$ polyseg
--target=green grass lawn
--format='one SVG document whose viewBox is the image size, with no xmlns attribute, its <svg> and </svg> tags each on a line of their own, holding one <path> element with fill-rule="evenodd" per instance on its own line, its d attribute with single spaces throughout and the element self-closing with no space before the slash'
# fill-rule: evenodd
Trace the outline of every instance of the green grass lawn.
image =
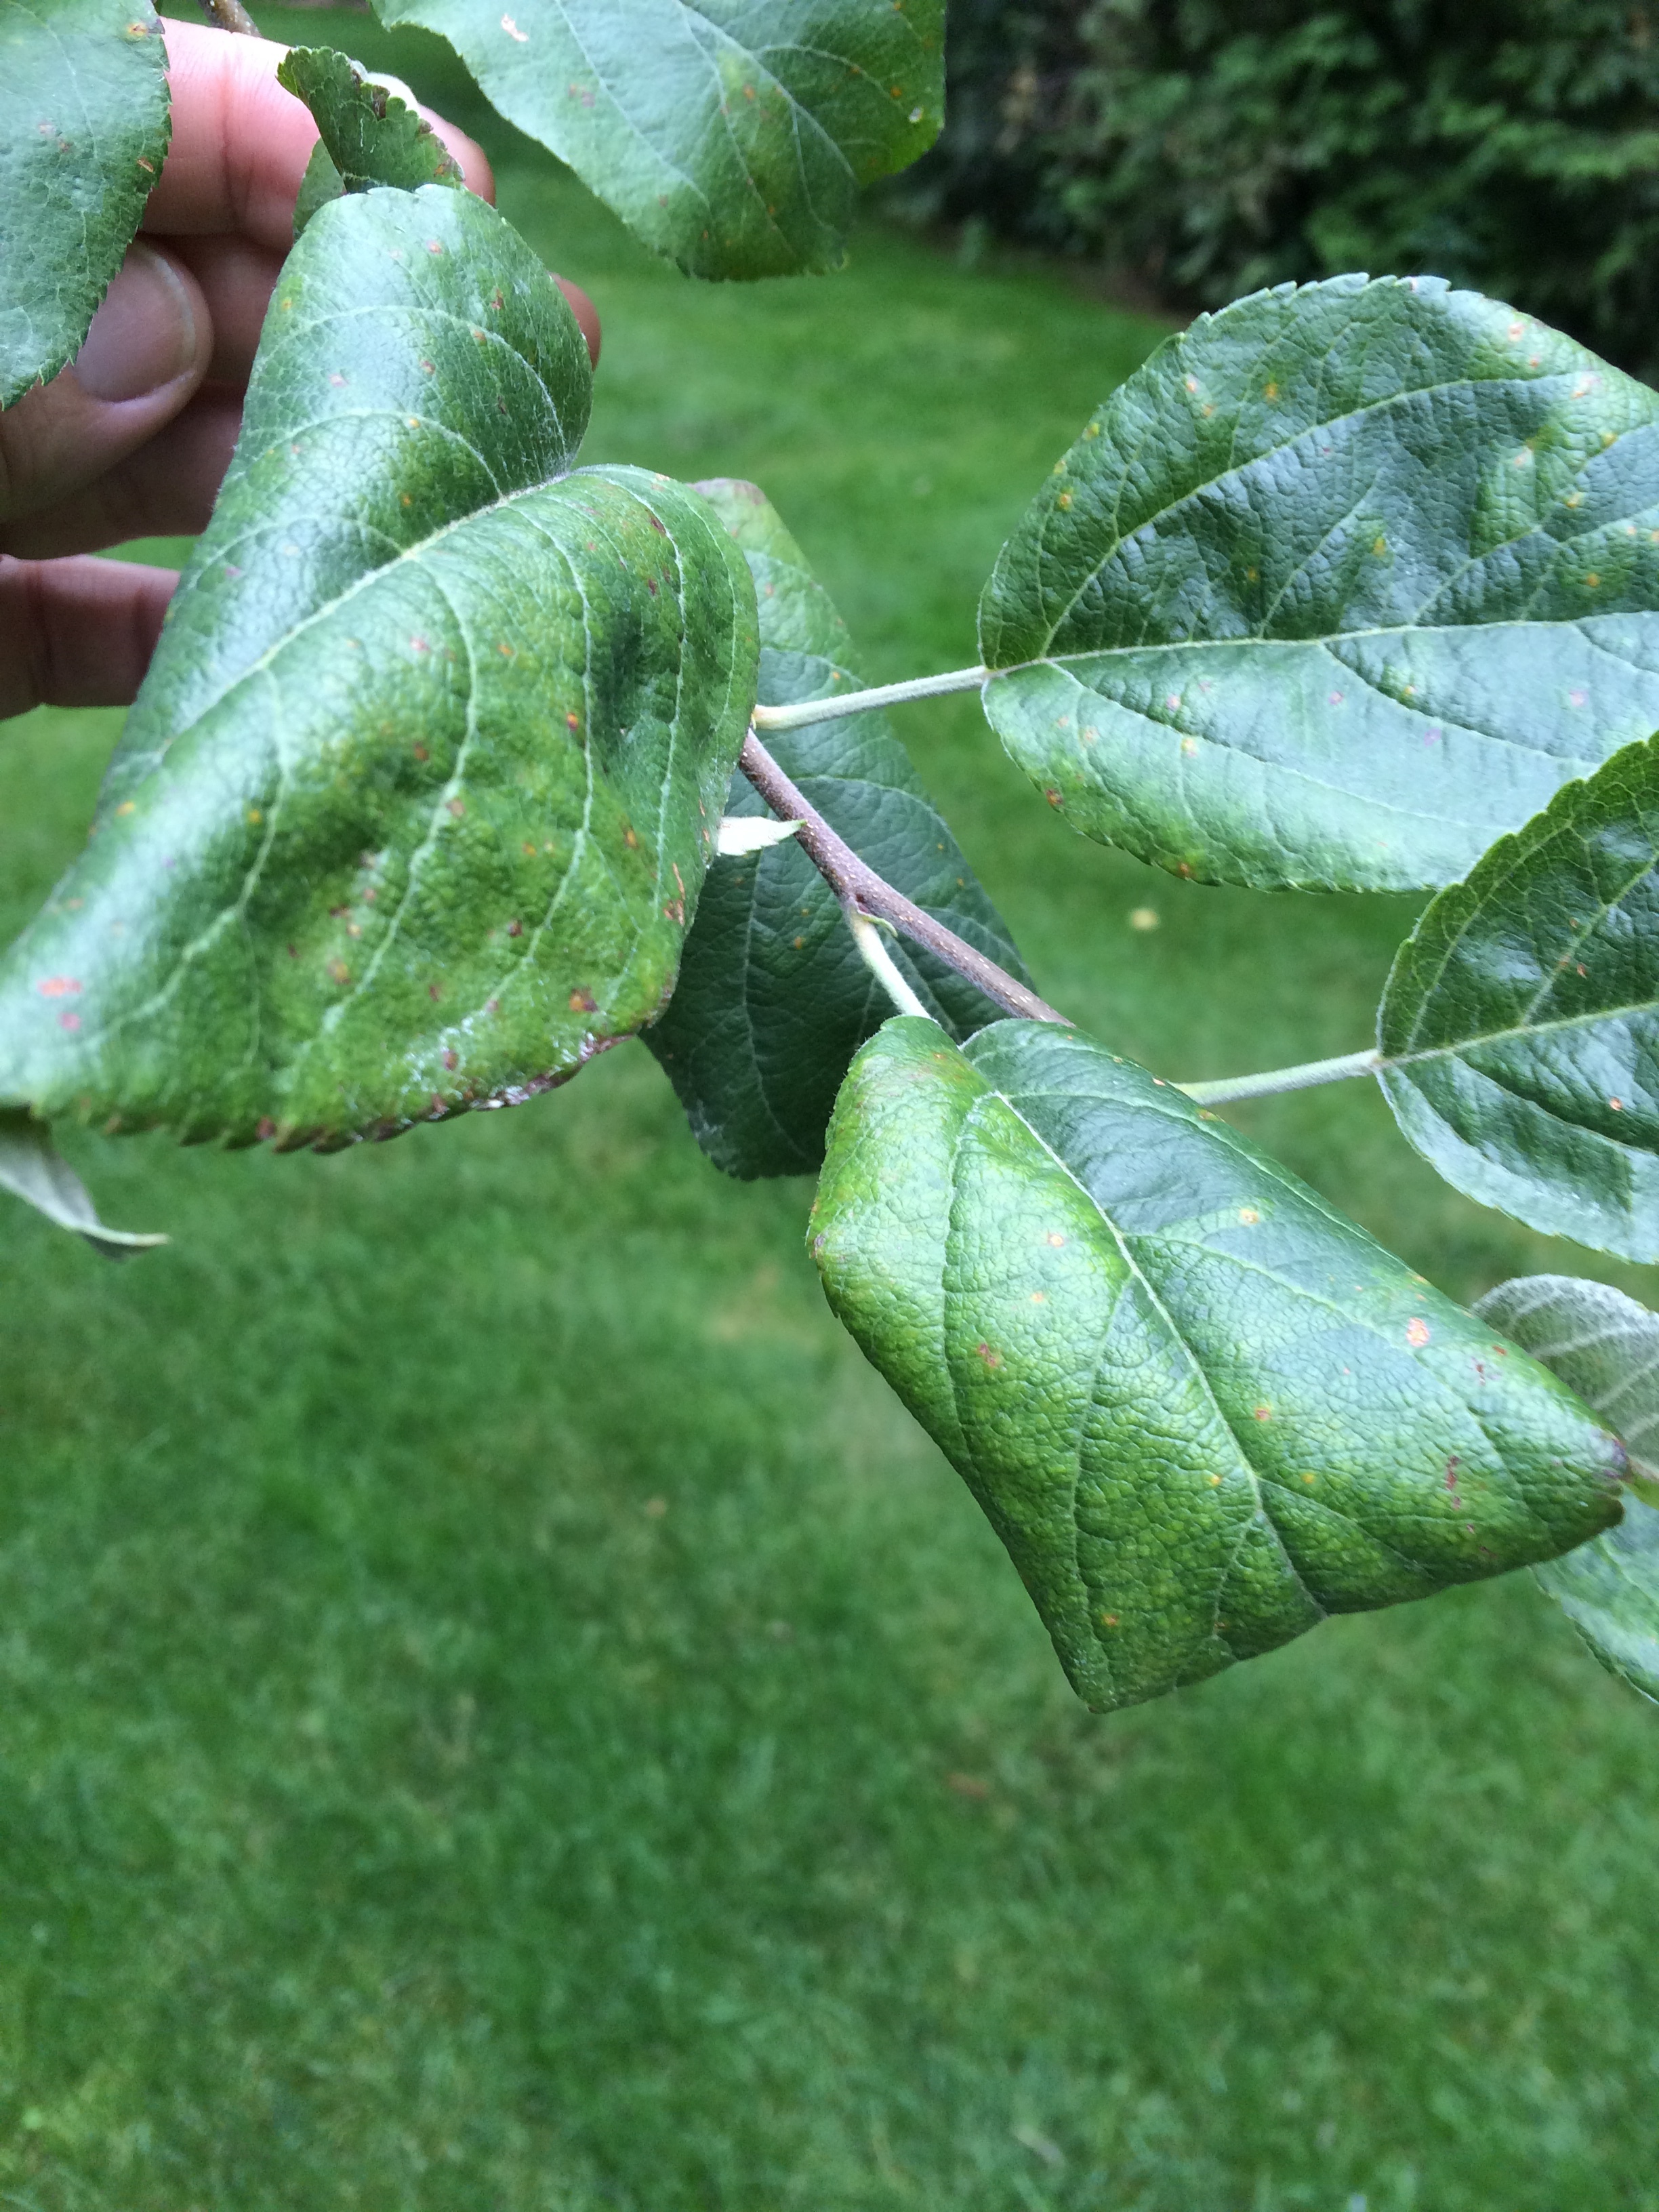
<svg viewBox="0 0 1659 2212">
<path fill-rule="evenodd" d="M 1659 1826 L 1659 1717 L 1597 1670 L 1526 1577 L 1338 1624 L 1198 1690 L 1107 1720 L 1074 1704 L 1012 1572 L 958 1482 L 830 1322 L 802 1247 L 807 1184 L 729 1185 L 703 1163 L 654 1064 L 631 1045 L 537 1103 L 326 1160 L 72 1140 L 112 1220 L 173 1233 L 171 1249 L 116 1269 L 14 1207 L 0 1217 L 0 2205 L 58 2212 L 1654 2212 L 1659 2014 L 1651 1876 Z M 868 229 L 839 280 L 700 289 L 640 256 L 583 194 L 498 131 L 502 207 L 601 303 L 607 339 L 590 455 L 762 481 L 839 595 L 873 673 L 889 678 L 973 659 L 973 599 L 1002 535 L 1089 408 L 1158 335 L 1038 270 L 963 270 L 919 242 Z M 1182 885 L 1072 837 L 960 700 L 908 710 L 903 731 L 1052 998 L 1164 1073 L 1197 1077 L 1357 1048 L 1407 909 L 1395 902 L 1258 900 Z M 1414 1163 L 1366 1085 L 1257 1108 L 1249 1126 L 1454 1294 L 1540 1266 L 1621 1273 L 1463 1203 Z M 78 842 L 116 717 L 41 714 L 0 734 L 0 920 L 18 926 Z"/>
</svg>

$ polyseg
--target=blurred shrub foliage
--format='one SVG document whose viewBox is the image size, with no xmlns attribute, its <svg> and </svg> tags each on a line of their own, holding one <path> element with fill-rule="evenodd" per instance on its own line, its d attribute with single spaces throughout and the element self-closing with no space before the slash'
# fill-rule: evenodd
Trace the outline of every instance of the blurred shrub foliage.
<svg viewBox="0 0 1659 2212">
<path fill-rule="evenodd" d="M 1350 270 L 1431 270 L 1512 301 L 1644 374 L 1659 368 L 1659 8 L 1614 0 L 952 0 L 952 105 L 944 142 L 908 190 L 916 212 L 1073 252 L 1175 303 L 1212 306 L 1264 284 Z"/>
</svg>

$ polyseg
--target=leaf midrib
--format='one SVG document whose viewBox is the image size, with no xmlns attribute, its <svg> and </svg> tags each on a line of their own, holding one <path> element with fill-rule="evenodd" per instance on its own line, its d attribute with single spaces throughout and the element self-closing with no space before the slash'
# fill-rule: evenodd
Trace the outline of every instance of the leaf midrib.
<svg viewBox="0 0 1659 2212">
<path fill-rule="evenodd" d="M 985 687 L 1036 668 L 1056 668 L 1070 673 L 1076 665 L 1160 653 L 1217 651 L 1250 647 L 1277 650 L 1328 649 L 1338 645 L 1377 639 L 1446 636 L 1513 629 L 1579 628 L 1589 623 L 1604 621 L 1650 621 L 1659 615 L 1659 609 L 1641 608 L 1558 617 L 1503 616 L 1492 620 L 1430 623 L 1406 623 L 1322 632 L 1298 637 L 1267 637 L 1258 633 L 1151 641 L 1032 656 L 1022 661 L 988 669 Z M 1404 712 L 1419 712 L 1403 702 L 1392 702 Z M 1591 636 L 1587 641 L 1600 647 L 1600 641 Z"/>
<path fill-rule="evenodd" d="M 1250 1483 L 1255 1511 L 1243 1522 L 1238 1543 L 1217 1583 L 1211 1632 L 1217 1634 L 1225 1587 L 1257 1518 L 1267 1524 L 1292 1580 L 1322 1620 L 1327 1614 L 1304 1582 L 1266 1504 L 1262 1486 L 1272 1480 L 1256 1468 L 1237 1429 L 1220 1403 L 1205 1366 L 1131 1249 L 1126 1237 L 1098 1198 L 1070 1165 L 1020 1110 L 1009 1094 L 981 1078 L 1046 1155 L 1072 1182 L 1109 1233 L 1133 1279 L 1139 1285 L 1180 1350 L 1224 1431 L 1231 1437 L 1239 1463 Z"/>
<path fill-rule="evenodd" d="M 1289 1197 L 1318 1214 L 1329 1227 L 1352 1237 L 1364 1234 L 1356 1231 L 1355 1224 L 1331 1206 L 1318 1193 L 1289 1178 L 1287 1172 L 1274 1161 L 1261 1158 L 1242 1149 L 1231 1132 L 1225 1133 L 1211 1132 L 1240 1158 L 1276 1183 Z M 1389 1341 L 1376 1325 L 1364 1314 L 1358 1314 L 1309 1290 L 1306 1286 L 1254 1262 L 1229 1255 L 1230 1262 L 1269 1276 L 1298 1299 L 1322 1307 L 1351 1326 L 1358 1327 L 1387 1346 Z M 1117 1105 L 1128 1105 L 1133 1110 L 1158 1115 L 1184 1127 L 1190 1127 L 1194 1109 L 1176 1103 L 1170 1103 L 1145 1098 L 1133 1101 L 1115 1100 L 1109 1103 Z M 1032 1134 L 1085 1194 L 1089 1202 L 1122 1243 L 1124 1240 L 1100 1201 L 1063 1159 L 1034 1129 Z M 1201 1376 L 1204 1372 L 1201 1364 L 1182 1333 L 1176 1328 L 1176 1335 Z M 1182 1224 L 1176 1224 L 1153 1233 L 1164 1237 L 1177 1235 Z M 1057 1095 L 1074 1101 L 1079 1094 L 1068 1091 L 1054 1094 L 1042 1093 L 1037 1095 Z M 1358 1524 L 1354 1523 L 1370 1541 L 1384 1542 Z M 1010 1100 L 1011 1108 L 1029 1128 L 1031 1125 Z M 1241 1440 L 1238 1448 L 1248 1463 L 1254 1466 Z M 1257 1478 L 1281 1487 L 1272 1474 Z M 1472 1406 L 1467 1409 L 1480 1426 L 1479 1414 Z M 1007 1094 L 992 1085 L 996 1095 L 1006 1097 Z M 1136 1273 L 1144 1279 L 1144 1271 L 1136 1267 Z M 1131 1267 L 1135 1264 L 1125 1248 Z M 1405 1563 L 1415 1566 L 1419 1563 L 1408 1560 Z M 1157 1297 L 1149 1283 L 1149 1293 Z M 1213 1252 L 1215 1248 L 1207 1246 L 1204 1249 Z M 1167 1312 L 1160 1299 L 1160 1310 Z"/>
</svg>

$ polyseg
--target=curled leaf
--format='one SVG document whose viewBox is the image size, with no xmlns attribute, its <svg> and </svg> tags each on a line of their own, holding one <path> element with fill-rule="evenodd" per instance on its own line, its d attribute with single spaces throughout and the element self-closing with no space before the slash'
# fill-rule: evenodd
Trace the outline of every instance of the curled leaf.
<svg viewBox="0 0 1659 2212">
<path fill-rule="evenodd" d="M 295 210 L 294 234 L 297 240 L 319 206 L 345 192 L 365 191 L 376 185 L 413 190 L 428 183 L 462 187 L 461 170 L 429 125 L 400 94 L 404 88 L 372 77 L 334 49 L 290 48 L 277 68 L 278 82 L 309 107 L 321 135 L 303 179 Z"/>
<path fill-rule="evenodd" d="M 25 1112 L 0 1109 L 0 1187 L 20 1198 L 53 1223 L 81 1235 L 95 1249 L 112 1260 L 130 1257 L 135 1251 L 166 1244 L 167 1236 L 113 1231 L 102 1223 L 81 1180 L 55 1151 L 48 1128 Z"/>
<path fill-rule="evenodd" d="M 1551 1557 L 1592 1537 L 1619 1516 L 1624 1453 L 1562 1383 L 1433 1290 L 1279 1166 L 1173 1089 L 1074 1032 L 1046 1024 L 1000 1022 L 957 1048 L 930 1022 L 890 1020 L 855 1060 L 836 1110 L 811 1241 L 832 1308 L 963 1474 L 1012 1554 L 1079 1694 L 1099 1708 L 1147 1699 L 1288 1641 L 1329 1614 L 1380 1607 Z"/>
<path fill-rule="evenodd" d="M 1623 1521 L 1591 1542 L 1534 1570 L 1541 1587 L 1561 1605 L 1599 1661 L 1641 1693 L 1659 1702 L 1659 1317 L 1608 1285 L 1547 1274 L 1510 1280 L 1484 1297 L 1475 1310 L 1565 1381 L 1624 1438 L 1641 1493 L 1628 1499 Z"/>
</svg>

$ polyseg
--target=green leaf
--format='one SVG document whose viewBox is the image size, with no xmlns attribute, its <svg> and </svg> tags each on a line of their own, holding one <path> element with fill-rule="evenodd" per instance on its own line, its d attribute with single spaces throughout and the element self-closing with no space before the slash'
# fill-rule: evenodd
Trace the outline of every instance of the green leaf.
<svg viewBox="0 0 1659 2212">
<path fill-rule="evenodd" d="M 1473 1310 L 1565 1381 L 1617 1434 L 1627 1451 L 1632 1478 L 1645 1485 L 1659 1485 L 1659 1316 L 1609 1285 L 1581 1278 L 1549 1274 L 1510 1279 L 1486 1294 Z"/>
<path fill-rule="evenodd" d="M 1499 833 L 1516 829 L 1567 782 L 1659 723 L 1659 396 L 1540 324 L 1437 279 L 1345 278 L 1259 295 L 1199 321 L 1164 346 L 1102 406 L 1005 546 L 981 604 L 982 653 L 988 713 L 1011 753 L 1079 830 L 1186 876 L 1266 887 L 1402 889 L 1455 880 Z"/>
<path fill-rule="evenodd" d="M 1611 1286 L 1573 1278 L 1547 1275 L 1512 1280 L 1498 1287 L 1480 1302 L 1475 1310 L 1559 1376 L 1620 1432 L 1631 1453 L 1632 1469 L 1650 1484 L 1659 1479 L 1659 1318 Z M 1561 1605 L 1599 1661 L 1644 1695 L 1659 1702 L 1659 1505 L 1632 1496 L 1620 1523 L 1589 1544 L 1534 1571 L 1542 1588 Z"/>
<path fill-rule="evenodd" d="M 643 1036 L 673 1082 L 700 1143 L 720 1168 L 741 1176 L 810 1172 L 820 1164 L 830 1113 L 854 1052 L 890 1012 L 890 1004 L 860 956 L 833 893 L 805 853 L 793 842 L 714 862 L 669 1008 Z M 881 714 L 866 714 L 768 736 L 775 757 L 826 819 L 884 878 L 1005 968 L 1025 975 L 1012 939 Z M 844 623 L 769 501 L 754 485 L 726 482 L 700 484 L 745 555 L 755 580 L 761 621 L 760 700 L 774 706 L 859 689 Z M 998 1014 L 975 988 L 933 957 L 896 938 L 890 948 L 902 973 L 951 1035 L 963 1037 Z M 739 772 L 726 799 L 727 816 L 770 818 L 763 802 Z"/>
<path fill-rule="evenodd" d="M 1641 1261 L 1659 1259 L 1659 739 L 1630 746 L 1585 781 L 1570 786 L 1516 836 L 1502 839 L 1462 883 L 1434 898 L 1396 957 L 1379 1014 L 1380 1080 L 1409 1141 L 1455 1187 L 1539 1228 Z"/>
<path fill-rule="evenodd" d="M 145 200 L 161 173 L 171 131 L 162 28 L 149 0 L 0 0 L 0 407 L 9 405 L 38 381 L 49 380 L 73 359 L 137 228 Z"/>
<path fill-rule="evenodd" d="M 25 1112 L 0 1109 L 0 1188 L 21 1198 L 56 1224 L 77 1232 L 106 1257 L 122 1260 L 136 1251 L 167 1243 L 166 1236 L 137 1234 L 110 1230 L 100 1222 L 89 1196 L 79 1179 L 57 1153 L 46 1127 Z"/>
<path fill-rule="evenodd" d="M 1286 1642 L 1330 1613 L 1378 1607 L 1556 1554 L 1616 1519 L 1624 1453 L 1560 1383 L 1440 1295 L 1277 1164 L 1176 1091 L 1071 1030 L 1002 1021 L 958 1048 L 921 1018 L 891 1020 L 854 1061 L 833 1121 L 811 1242 L 833 1309 L 963 1475 L 1011 1553 L 1079 1694 L 1099 1708 L 1144 1700 Z"/>
<path fill-rule="evenodd" d="M 277 67 L 278 82 L 309 107 L 322 135 L 301 185 L 295 217 L 295 237 L 299 237 L 320 205 L 346 191 L 363 191 L 376 185 L 412 190 L 428 183 L 464 188 L 459 167 L 425 119 L 387 85 L 370 77 L 344 55 L 331 49 L 292 48 Z"/>
<path fill-rule="evenodd" d="M 915 161 L 937 137 L 943 114 L 943 0 L 518 0 L 504 13 L 500 0 L 374 0 L 384 23 L 418 23 L 449 39 L 500 113 L 557 154 L 645 241 L 702 277 L 754 277 L 838 267 L 860 189 Z"/>
<path fill-rule="evenodd" d="M 470 193 L 432 188 L 352 195 L 319 211 L 279 278 L 250 387 L 240 445 L 107 778 L 92 845 L 0 968 L 0 1102 L 205 1137 L 336 1144 L 543 1089 L 659 1011 L 672 982 L 755 690 L 754 596 L 746 566 L 714 514 L 686 488 L 632 469 L 568 474 L 591 391 L 586 345 L 560 291 L 517 234 Z"/>
</svg>

